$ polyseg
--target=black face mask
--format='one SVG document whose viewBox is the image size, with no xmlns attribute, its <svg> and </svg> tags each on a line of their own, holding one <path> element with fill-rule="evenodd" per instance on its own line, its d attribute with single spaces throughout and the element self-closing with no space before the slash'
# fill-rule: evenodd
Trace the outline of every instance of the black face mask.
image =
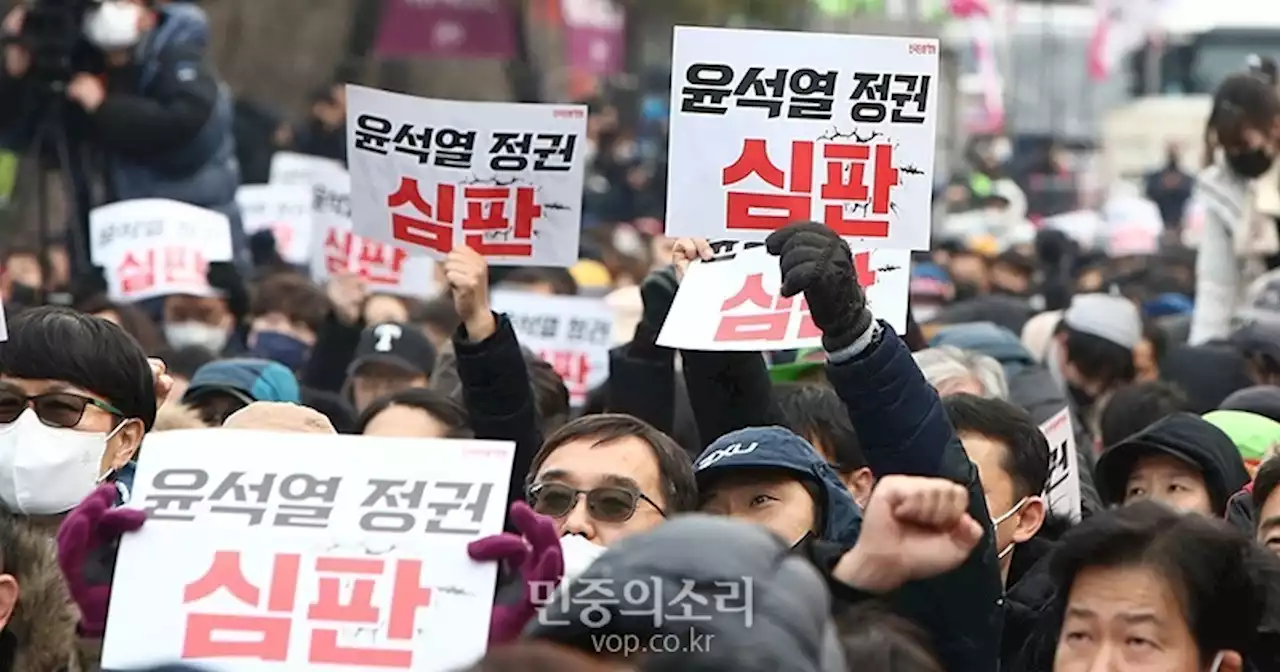
<svg viewBox="0 0 1280 672">
<path fill-rule="evenodd" d="M 1227 154 L 1225 158 L 1231 170 L 1238 175 L 1250 179 L 1260 177 L 1270 169 L 1274 161 L 1274 157 L 1269 155 L 1259 147 L 1237 154 Z"/>
</svg>

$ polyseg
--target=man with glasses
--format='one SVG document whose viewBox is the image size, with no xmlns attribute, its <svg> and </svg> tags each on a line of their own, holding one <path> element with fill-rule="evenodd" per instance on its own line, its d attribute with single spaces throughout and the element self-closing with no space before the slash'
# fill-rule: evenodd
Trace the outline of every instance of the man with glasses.
<svg viewBox="0 0 1280 672">
<path fill-rule="evenodd" d="M 13 512 L 31 516 L 57 516 L 78 505 L 102 479 L 113 478 L 125 499 L 132 476 L 132 463 L 145 433 L 153 426 L 156 413 L 156 391 L 152 368 L 138 343 L 118 326 L 106 320 L 62 308 L 44 307 L 24 311 L 10 324 L 8 341 L 0 344 L 0 505 Z"/>
<path fill-rule="evenodd" d="M 578 535 L 599 546 L 608 546 L 625 537 L 652 529 L 670 516 L 697 509 L 697 487 L 688 455 L 674 440 L 641 420 L 628 415 L 604 414 L 581 417 L 563 426 L 546 440 L 533 460 L 527 494 L 533 511 L 553 518 L 560 536 Z"/>
</svg>

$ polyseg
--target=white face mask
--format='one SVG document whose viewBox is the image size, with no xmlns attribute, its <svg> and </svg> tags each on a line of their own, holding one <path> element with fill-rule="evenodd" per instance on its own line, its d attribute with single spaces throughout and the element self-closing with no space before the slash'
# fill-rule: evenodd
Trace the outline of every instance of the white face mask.
<svg viewBox="0 0 1280 672">
<path fill-rule="evenodd" d="M 72 509 L 93 491 L 99 480 L 100 464 L 109 441 L 125 424 L 120 424 L 109 434 L 86 432 L 47 426 L 41 423 L 34 411 L 27 408 L 14 422 L 0 427 L 0 501 L 13 512 L 30 515 L 49 515 L 63 513 Z"/>
<path fill-rule="evenodd" d="M 215 354 L 221 353 L 230 338 L 227 330 L 200 322 L 182 322 L 173 324 L 165 324 L 164 331 L 166 340 L 171 347 L 178 349 L 194 346 L 200 346 Z"/>
<path fill-rule="evenodd" d="M 993 530 L 1001 524 L 1017 514 L 1022 508 L 1032 498 L 1028 497 L 1024 497 L 1005 513 L 1000 516 L 993 518 L 992 522 Z M 1016 543 L 1010 543 L 998 553 L 998 559 L 1004 559 L 1015 547 Z"/>
<path fill-rule="evenodd" d="M 602 554 L 606 551 L 605 547 L 599 546 L 589 541 L 584 537 L 574 534 L 561 537 L 560 542 L 564 563 L 564 581 L 569 581 L 579 576 Z"/>
<path fill-rule="evenodd" d="M 138 44 L 142 36 L 139 25 L 143 9 L 140 5 L 122 0 L 107 0 L 89 12 L 85 21 L 84 32 L 86 39 L 95 46 L 105 51 L 115 51 L 132 48 Z"/>
</svg>

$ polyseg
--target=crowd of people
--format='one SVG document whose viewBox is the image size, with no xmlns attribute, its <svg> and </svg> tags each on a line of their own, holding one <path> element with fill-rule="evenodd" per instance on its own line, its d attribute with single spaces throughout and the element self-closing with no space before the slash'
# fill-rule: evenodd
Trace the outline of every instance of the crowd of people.
<svg viewBox="0 0 1280 672">
<path fill-rule="evenodd" d="M 1018 215 L 995 243 L 944 234 L 911 264 L 909 327 L 901 335 L 871 312 L 847 243 L 821 223 L 793 222 L 767 237 L 787 297 L 804 296 L 822 347 L 803 352 L 679 352 L 656 344 L 688 265 L 714 255 L 708 242 L 661 235 L 662 134 L 623 134 L 609 105 L 592 107 L 585 230 L 580 263 L 572 269 L 491 269 L 482 254 L 460 246 L 437 266 L 438 295 L 425 301 L 375 293 L 356 274 L 338 274 L 320 285 L 282 261 L 269 236 L 246 241 L 253 263 L 209 265 L 210 296 L 173 295 L 136 305 L 111 301 L 100 270 L 0 240 L 0 295 L 8 322 L 0 364 L 0 670 L 59 672 L 99 667 L 118 545 L 149 517 L 130 501 L 136 465 L 149 435 L 185 429 L 382 437 L 501 440 L 515 445 L 504 533 L 470 543 L 471 560 L 500 566 L 486 653 L 471 670 L 582 670 L 1072 672 L 1115 670 L 1262 672 L 1280 669 L 1280 275 L 1274 269 L 1277 214 L 1260 205 L 1280 189 L 1272 171 L 1280 146 L 1280 97 L 1273 83 L 1244 73 L 1220 86 L 1206 134 L 1215 159 L 1194 186 L 1207 211 L 1198 251 L 1165 236 L 1156 254 L 1111 256 Z M 262 157 L 230 158 L 229 133 L 266 132 L 269 146 L 343 159 L 345 103 L 339 86 L 316 93 L 310 122 L 294 127 L 246 124 L 198 55 L 208 39 L 192 6 L 120 0 L 89 36 L 108 56 L 108 79 L 75 79 L 68 92 L 105 154 L 107 183 L 118 198 L 175 187 L 155 171 L 181 168 L 201 190 L 174 198 L 223 208 L 225 169 L 266 170 Z M 492 308 L 495 288 L 550 295 L 603 295 L 618 317 L 607 380 L 576 406 L 559 372 L 522 345 L 510 319 Z M 751 582 L 750 614 L 722 608 L 693 623 L 584 599 L 593 578 L 644 583 L 720 606 L 722 587 Z M 0 82 L 0 127 L 32 110 L 14 106 L 32 64 L 22 45 L 7 42 Z M 993 180 L 973 179 L 946 195 L 1006 213 L 1019 198 Z M 1072 420 L 1074 456 L 1050 445 L 1041 427 L 1066 410 Z M 1064 472 L 1077 480 L 1078 519 L 1053 505 Z M 1171 173 L 1151 183 L 1182 200 L 1189 187 Z M 602 650 L 608 636 L 642 645 Z M 133 48 L 146 31 L 160 31 L 144 51 Z M 21 31 L 20 12 L 3 28 Z"/>
</svg>

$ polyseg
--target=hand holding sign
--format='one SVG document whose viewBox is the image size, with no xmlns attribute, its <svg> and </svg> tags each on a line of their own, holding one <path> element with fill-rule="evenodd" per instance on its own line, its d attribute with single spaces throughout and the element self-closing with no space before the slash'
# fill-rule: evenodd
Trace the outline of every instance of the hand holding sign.
<svg viewBox="0 0 1280 672">
<path fill-rule="evenodd" d="M 706 239 L 698 238 L 680 238 L 674 245 L 672 253 L 677 275 L 677 281 L 682 281 L 690 263 L 695 260 L 710 261 L 714 258 L 714 251 Z"/>
<path fill-rule="evenodd" d="M 462 246 L 455 248 L 447 257 L 444 264 L 445 275 L 450 287 L 456 309 L 467 332 L 469 340 L 473 342 L 483 341 L 497 331 L 497 325 L 490 306 L 488 282 L 488 265 L 482 255 L 468 247 Z"/>
<path fill-rule="evenodd" d="M 856 279 L 852 253 L 847 243 L 826 225 L 814 222 L 792 224 L 770 235 L 765 244 L 769 253 L 779 258 L 782 279 L 781 296 L 790 297 L 803 292 L 808 303 L 813 321 L 823 335 L 823 346 L 829 353 L 843 349 L 852 344 L 870 328 L 873 317 L 866 307 L 866 296 Z"/>
</svg>

